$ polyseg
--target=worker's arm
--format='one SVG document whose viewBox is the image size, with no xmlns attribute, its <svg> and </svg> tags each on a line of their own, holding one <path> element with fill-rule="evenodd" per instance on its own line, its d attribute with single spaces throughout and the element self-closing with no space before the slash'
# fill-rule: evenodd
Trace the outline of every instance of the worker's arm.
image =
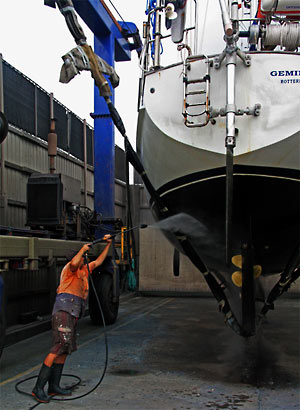
<svg viewBox="0 0 300 410">
<path fill-rule="evenodd" d="M 103 251 L 93 263 L 94 263 L 94 269 L 98 267 L 102 264 L 106 257 L 108 253 L 109 249 L 111 245 L 112 240 L 110 235 L 105 235 L 103 239 L 106 240 L 107 244 L 104 249 Z"/>
<path fill-rule="evenodd" d="M 83 254 L 89 250 L 91 244 L 86 244 L 82 246 L 82 247 L 78 252 L 73 258 L 70 262 L 70 266 L 69 264 L 70 269 L 72 272 L 76 271 L 79 267 L 82 261 Z"/>
</svg>

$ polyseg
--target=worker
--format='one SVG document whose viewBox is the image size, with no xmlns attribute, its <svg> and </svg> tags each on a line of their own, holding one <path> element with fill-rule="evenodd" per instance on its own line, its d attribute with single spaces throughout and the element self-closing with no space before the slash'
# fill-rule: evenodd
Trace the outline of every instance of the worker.
<svg viewBox="0 0 300 410">
<path fill-rule="evenodd" d="M 92 244 L 84 244 L 80 250 L 75 252 L 67 258 L 68 262 L 64 267 L 61 273 L 60 283 L 57 289 L 57 294 L 52 313 L 52 322 L 53 344 L 41 367 L 36 384 L 31 393 L 38 402 L 48 403 L 52 395 L 69 395 L 72 393 L 71 389 L 62 389 L 59 385 L 63 368 L 67 355 L 76 350 L 76 328 L 78 319 L 83 316 L 85 305 L 88 295 L 88 274 L 101 265 L 107 256 L 112 240 L 110 235 L 105 235 L 103 239 L 107 242 L 103 252 L 99 255 L 97 259 L 88 264 L 89 272 L 85 260 L 85 256 Z M 48 395 L 43 391 L 48 380 Z"/>
</svg>

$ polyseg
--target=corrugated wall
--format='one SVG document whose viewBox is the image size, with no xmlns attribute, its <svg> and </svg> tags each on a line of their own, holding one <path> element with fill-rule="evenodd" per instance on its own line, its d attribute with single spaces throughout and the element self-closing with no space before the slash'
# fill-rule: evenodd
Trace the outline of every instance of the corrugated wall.
<svg viewBox="0 0 300 410">
<path fill-rule="evenodd" d="M 17 228 L 24 228 L 26 221 L 26 208 L 27 198 L 26 189 L 28 178 L 32 173 L 48 173 L 48 158 L 47 143 L 22 131 L 10 126 L 10 131 L 4 143 L 4 191 L 7 202 L 5 216 L 2 216 L 1 225 L 10 226 Z M 63 152 L 58 152 L 56 172 L 75 178 L 81 182 L 81 204 L 84 205 L 84 163 L 81 161 Z M 90 209 L 94 208 L 93 202 L 94 180 L 93 174 L 94 167 L 87 165 L 87 205 Z"/>
<path fill-rule="evenodd" d="M 26 221 L 26 212 L 27 196 L 26 189 L 28 178 L 32 173 L 48 173 L 48 158 L 47 143 L 23 131 L 10 126 L 10 131 L 3 145 L 4 151 L 4 188 L 5 196 L 7 201 L 5 215 L 1 217 L 0 225 L 9 226 L 16 228 L 24 228 Z M 81 205 L 84 205 L 84 165 L 83 161 L 79 160 L 68 154 L 58 150 L 57 163 L 57 167 L 56 172 L 72 177 L 80 181 L 81 185 Z M 115 187 L 115 217 L 126 221 L 126 195 L 125 182 L 116 178 Z M 93 210 L 94 208 L 94 168 L 87 164 L 87 178 L 86 182 L 87 198 L 87 202 L 86 206 Z M 119 164 L 116 164 L 116 168 L 119 168 Z M 0 167 L 0 177 L 2 171 Z"/>
</svg>

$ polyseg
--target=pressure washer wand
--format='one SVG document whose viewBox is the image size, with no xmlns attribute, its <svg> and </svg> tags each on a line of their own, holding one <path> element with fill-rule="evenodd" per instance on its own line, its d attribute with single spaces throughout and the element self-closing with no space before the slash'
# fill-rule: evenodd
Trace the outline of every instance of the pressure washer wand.
<svg viewBox="0 0 300 410">
<path fill-rule="evenodd" d="M 126 233 L 133 230 L 138 229 L 138 228 L 143 229 L 149 226 L 146 224 L 142 224 L 137 226 L 136 226 L 129 229 L 123 230 L 125 231 L 119 231 L 112 234 L 110 234 L 110 238 L 113 238 L 119 234 L 123 232 Z M 90 246 L 92 247 L 94 245 L 98 243 L 103 241 L 104 235 L 103 237 L 92 242 Z"/>
</svg>

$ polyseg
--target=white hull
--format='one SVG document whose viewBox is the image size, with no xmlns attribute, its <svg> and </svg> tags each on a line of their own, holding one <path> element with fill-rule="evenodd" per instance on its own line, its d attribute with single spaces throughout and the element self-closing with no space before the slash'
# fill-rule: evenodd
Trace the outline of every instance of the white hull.
<svg viewBox="0 0 300 410">
<path fill-rule="evenodd" d="M 300 55 L 284 54 L 253 54 L 251 67 L 247 68 L 240 64 L 237 70 L 237 84 L 243 84 L 236 89 L 237 108 L 251 107 L 258 103 L 262 105 L 260 115 L 256 117 L 243 115 L 236 117 L 236 125 L 239 130 L 234 155 L 234 163 L 239 165 L 276 167 L 299 170 L 300 162 L 300 121 L 298 102 L 300 98 L 300 76 L 271 76 L 271 72 L 296 70 L 300 61 Z M 182 112 L 183 98 L 182 65 L 177 65 L 147 75 L 145 81 L 144 107 L 140 108 L 138 130 L 138 147 L 147 173 L 156 190 L 174 179 L 196 172 L 225 166 L 225 137 L 226 131 L 225 118 L 217 117 L 215 125 L 209 124 L 201 128 L 188 128 L 184 123 Z M 211 70 L 211 106 L 218 108 L 225 106 L 225 81 L 226 75 L 225 68 Z M 205 63 L 201 60 L 195 63 L 195 76 L 200 75 Z M 294 83 L 280 83 L 285 80 L 295 80 Z M 196 69 L 201 72 L 196 74 Z M 156 91 L 151 94 L 151 89 Z"/>
</svg>

